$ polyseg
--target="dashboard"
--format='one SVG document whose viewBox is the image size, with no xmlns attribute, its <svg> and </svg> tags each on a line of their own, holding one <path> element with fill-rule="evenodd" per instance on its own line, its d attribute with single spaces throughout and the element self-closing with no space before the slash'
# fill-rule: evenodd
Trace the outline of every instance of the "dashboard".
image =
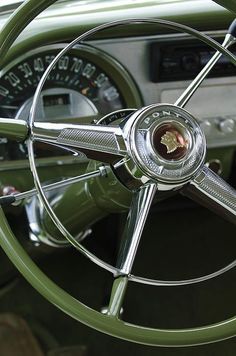
<svg viewBox="0 0 236 356">
<path fill-rule="evenodd" d="M 148 105 L 157 102 L 173 102 L 188 84 L 188 80 L 193 79 L 211 57 L 214 51 L 195 44 L 194 40 L 186 39 L 186 36 L 173 36 L 154 36 L 140 39 L 132 38 L 125 41 L 123 39 L 96 41 L 86 46 L 78 46 L 60 59 L 45 83 L 40 104 L 38 110 L 38 120 L 74 120 L 85 117 L 91 122 L 90 116 L 100 116 L 126 107 L 130 105 L 136 106 L 141 104 L 142 100 Z M 45 70 L 65 44 L 52 44 L 30 51 L 5 67 L 1 72 L 0 99 L 0 116 L 21 119 L 27 119 L 32 102 L 33 94 Z M 227 101 L 223 108 L 214 104 L 214 111 L 205 102 L 199 114 L 195 111 L 199 106 L 196 102 L 191 105 L 191 110 L 202 118 L 207 112 L 214 117 L 216 115 L 234 116 L 234 111 L 229 104 L 235 95 L 234 81 L 230 78 L 236 74 L 234 66 L 227 59 L 222 58 L 212 72 L 211 76 L 217 79 L 206 81 L 200 91 L 199 100 L 207 93 L 209 101 L 214 100 L 218 103 L 222 93 Z M 224 33 L 208 33 L 221 41 Z M 142 65 L 143 59 L 147 52 L 150 58 Z M 224 140 L 222 145 L 233 144 L 227 140 Z M 203 125 L 208 135 L 207 125 L 205 121 Z M 229 88 L 230 85 L 230 95 L 226 95 Z M 0 160 L 4 160 L 6 156 L 1 156 Z M 135 82 L 130 75 L 131 73 L 135 78 Z M 219 145 L 215 142 L 211 142 L 215 146 Z M 121 63 L 126 63 L 126 69 Z M 14 157 L 10 156 L 11 160 L 20 156 Z M 220 91 L 215 88 L 220 86 Z"/>
<path fill-rule="evenodd" d="M 96 40 L 82 45 L 78 45 L 61 58 L 50 74 L 43 88 L 40 102 L 37 109 L 37 121 L 81 122 L 88 123 L 94 122 L 106 114 L 126 107 L 139 108 L 142 104 L 147 105 L 154 103 L 173 103 L 214 53 L 212 49 L 183 34 L 163 35 Z M 234 67 L 224 56 L 218 63 L 208 79 L 203 84 L 188 104 L 187 109 L 197 117 L 205 133 L 209 148 L 230 147 L 236 144 L 236 118 L 234 108 L 231 104 L 236 94 L 236 72 Z M 45 70 L 59 51 L 65 47 L 66 43 L 58 43 L 44 46 L 34 49 L 22 55 L 5 66 L 1 72 L 0 97 L 0 116 L 27 120 L 30 110 L 35 89 Z M 0 160 L 4 162 L 21 160 L 26 158 L 27 154 L 24 144 L 11 142 L 3 138 L 0 142 Z M 65 151 L 39 144 L 36 150 L 36 156 L 40 158 L 67 155 Z M 223 39 L 225 31 L 210 31 L 209 34 L 219 41 Z"/>
<path fill-rule="evenodd" d="M 145 105 L 156 103 L 169 103 L 173 104 L 201 70 L 214 53 L 213 50 L 199 41 L 183 34 L 170 34 L 166 35 L 147 36 L 139 39 L 135 38 L 126 39 L 126 41 L 117 39 L 112 41 L 96 42 L 96 45 L 105 50 L 112 56 L 116 55 L 119 60 L 123 60 L 129 71 L 133 76 L 140 90 Z M 222 57 L 210 74 L 190 100 L 185 108 L 194 115 L 200 123 L 205 133 L 208 145 L 208 148 L 228 147 L 236 144 L 236 122 L 235 109 L 232 105 L 236 94 L 236 69 L 226 58 Z M 207 34 L 222 43 L 226 31 L 211 31 Z M 117 51 L 122 45 L 122 52 Z"/>
</svg>

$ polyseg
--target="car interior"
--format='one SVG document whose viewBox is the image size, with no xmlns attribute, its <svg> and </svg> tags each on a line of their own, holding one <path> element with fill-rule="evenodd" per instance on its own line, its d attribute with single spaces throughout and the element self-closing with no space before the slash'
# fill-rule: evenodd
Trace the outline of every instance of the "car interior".
<svg viewBox="0 0 236 356">
<path fill-rule="evenodd" d="M 0 0 L 0 246 L 0 356 L 108 356 L 112 355 L 209 356 L 234 356 L 236 352 L 236 231 L 236 68 L 236 0 Z"/>
</svg>

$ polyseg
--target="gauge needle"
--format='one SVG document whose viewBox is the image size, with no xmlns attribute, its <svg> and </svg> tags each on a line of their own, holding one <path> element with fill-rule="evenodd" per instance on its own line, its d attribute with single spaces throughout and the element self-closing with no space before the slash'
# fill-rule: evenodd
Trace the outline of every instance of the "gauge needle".
<svg viewBox="0 0 236 356">
<path fill-rule="evenodd" d="M 81 92 L 82 94 L 86 96 L 88 92 L 90 89 L 88 86 L 87 88 L 83 88 Z"/>
</svg>

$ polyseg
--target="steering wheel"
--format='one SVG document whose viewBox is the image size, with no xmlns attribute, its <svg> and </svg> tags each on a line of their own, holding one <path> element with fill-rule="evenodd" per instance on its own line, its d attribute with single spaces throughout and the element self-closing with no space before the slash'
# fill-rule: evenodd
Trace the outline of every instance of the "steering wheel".
<svg viewBox="0 0 236 356">
<path fill-rule="evenodd" d="M 155 329 L 129 323 L 120 319 L 120 313 L 128 282 L 134 282 L 162 286 L 180 285 L 200 282 L 218 275 L 235 266 L 236 262 L 210 275 L 191 280 L 179 281 L 162 281 L 152 280 L 132 275 L 132 267 L 146 220 L 155 195 L 164 192 L 167 196 L 169 192 L 178 191 L 196 200 L 235 223 L 236 215 L 236 191 L 207 167 L 204 164 L 206 149 L 205 137 L 197 121 L 184 107 L 218 59 L 224 53 L 234 65 L 236 58 L 226 48 L 235 42 L 235 23 L 231 28 L 222 46 L 208 37 L 186 26 L 163 20 L 132 19 L 101 25 L 80 36 L 63 49 L 50 64 L 37 87 L 31 110 L 29 124 L 22 120 L 0 119 L 0 133 L 19 139 L 27 140 L 30 165 L 38 195 L 48 213 L 55 224 L 68 241 L 91 260 L 114 275 L 114 281 L 109 304 L 106 315 L 88 307 L 62 289 L 51 280 L 38 268 L 19 243 L 8 225 L 4 212 L 0 208 L 0 236 L 1 246 L 17 268 L 34 288 L 52 303 L 73 318 L 102 332 L 131 341 L 156 346 L 184 346 L 197 345 L 222 340 L 236 335 L 236 317 L 214 324 L 197 328 L 173 330 L 167 329 Z M 37 103 L 44 83 L 50 71 L 62 55 L 80 41 L 95 33 L 111 27 L 116 27 L 131 23 L 149 23 L 183 31 L 200 39 L 218 51 L 202 71 L 174 104 L 155 104 L 136 110 L 124 110 L 108 115 L 96 124 L 62 124 L 34 121 Z M 41 187 L 34 159 L 34 151 L 33 144 L 36 140 L 57 145 L 65 148 L 84 152 L 89 158 L 98 160 L 106 164 L 93 172 L 89 172 L 78 179 L 84 179 L 100 176 L 96 179 L 106 179 L 106 174 L 120 175 L 120 166 L 129 177 L 129 185 L 133 198 L 124 231 L 120 255 L 116 266 L 112 266 L 99 259 L 84 248 L 67 230 L 55 214 L 48 201 L 44 191 L 56 186 Z M 27 0 L 11 17 L 1 33 L 0 44 L 3 59 L 14 40 L 27 24 L 40 12 L 55 1 L 53 0 Z M 5 202 L 14 202 L 15 196 L 5 197 Z M 109 125 L 108 123 L 118 119 L 122 122 L 118 125 Z"/>
</svg>

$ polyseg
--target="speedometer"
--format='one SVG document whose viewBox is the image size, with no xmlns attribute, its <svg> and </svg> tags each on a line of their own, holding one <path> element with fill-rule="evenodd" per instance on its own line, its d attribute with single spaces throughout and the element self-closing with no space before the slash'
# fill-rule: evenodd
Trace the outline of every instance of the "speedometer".
<svg viewBox="0 0 236 356">
<path fill-rule="evenodd" d="M 97 116 L 101 116 L 112 111 L 128 107 L 136 107 L 140 105 L 140 99 L 136 87 L 131 78 L 122 66 L 112 58 L 101 51 L 89 46 L 82 45 L 75 48 L 62 57 L 54 67 L 45 83 L 37 113 L 38 120 L 48 121 L 57 120 L 86 120 L 90 122 Z M 0 89 L 0 113 L 1 117 L 13 117 L 27 120 L 35 89 L 45 70 L 58 53 L 65 45 L 56 45 L 46 46 L 30 52 L 18 58 L 16 62 L 14 61 L 1 72 Z M 21 154 L 18 158 L 16 154 L 12 159 L 22 158 Z"/>
</svg>

